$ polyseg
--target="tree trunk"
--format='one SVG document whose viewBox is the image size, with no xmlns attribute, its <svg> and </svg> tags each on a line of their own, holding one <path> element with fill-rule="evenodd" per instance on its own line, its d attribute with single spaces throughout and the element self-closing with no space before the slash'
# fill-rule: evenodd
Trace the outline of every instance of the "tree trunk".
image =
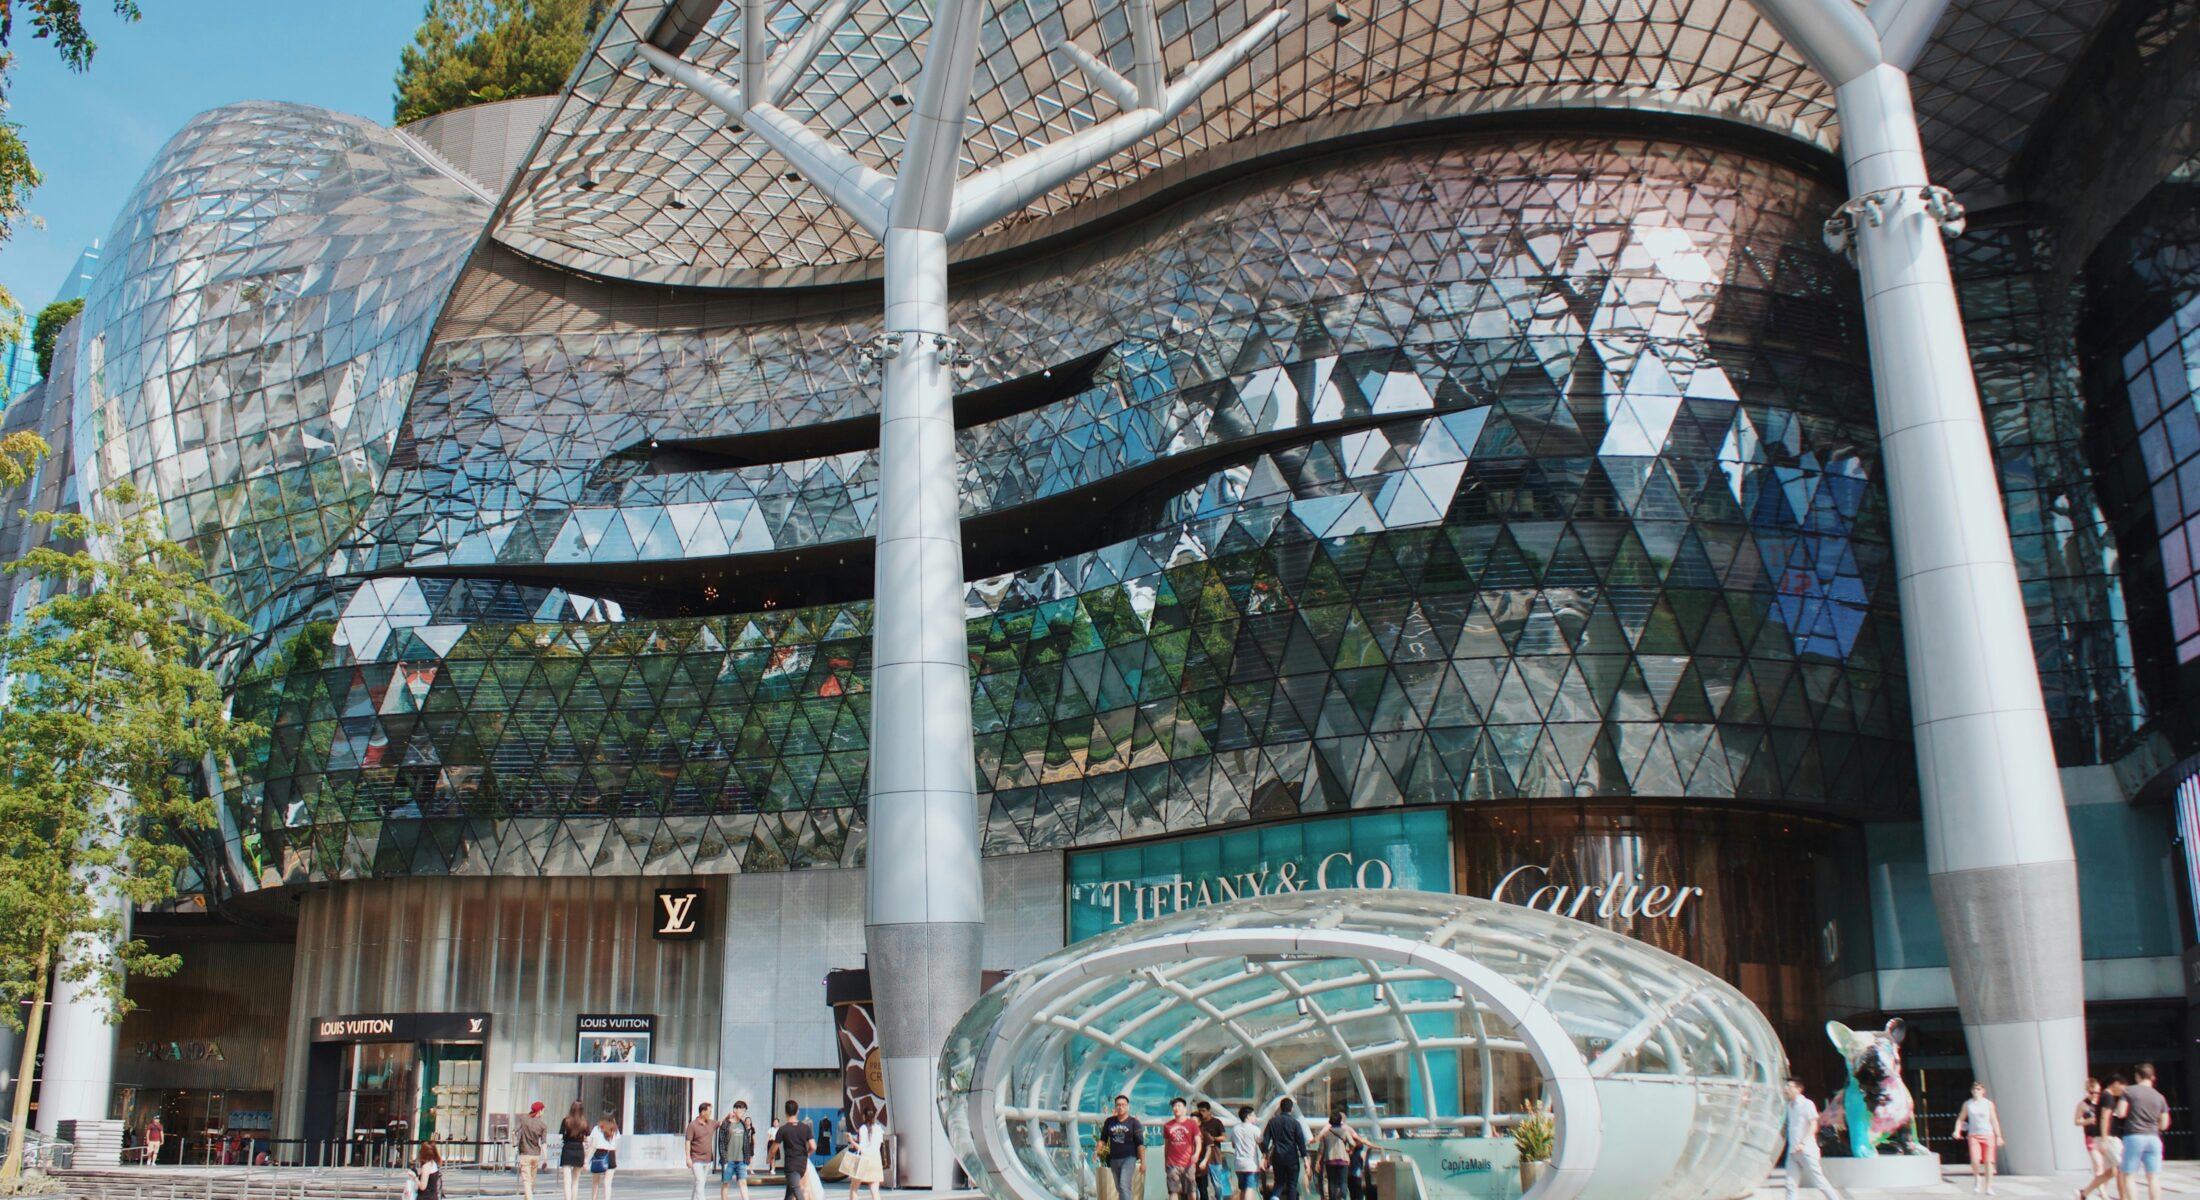
<svg viewBox="0 0 2200 1200">
<path fill-rule="evenodd" d="M 49 974 L 52 958 L 51 945 L 41 946 L 36 972 L 37 981 L 25 1027 L 21 1060 L 16 1082 L 4 1163 L 0 1163 L 0 1182 L 11 1182 L 21 1177 L 26 1124 L 29 1119 L 31 1087 L 37 1062 L 38 1044 L 42 1031 Z"/>
</svg>

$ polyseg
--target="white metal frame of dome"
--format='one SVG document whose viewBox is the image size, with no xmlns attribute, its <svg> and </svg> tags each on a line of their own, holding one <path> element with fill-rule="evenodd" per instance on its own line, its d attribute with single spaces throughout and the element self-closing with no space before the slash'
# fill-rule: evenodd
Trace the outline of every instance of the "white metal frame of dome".
<svg viewBox="0 0 2200 1200">
<path fill-rule="evenodd" d="M 1618 933 L 1534 911 L 1466 897 L 1402 892 L 1330 892 L 1251 900 L 1128 928 L 1067 949 L 1019 973 L 970 1012 L 951 1037 L 942 1075 L 943 1115 L 967 1170 L 997 1200 L 1065 1200 L 1089 1193 L 1081 1136 L 1104 1120 L 1104 1097 L 1133 1092 L 1150 1077 L 1192 1100 L 1209 1099 L 1226 1117 L 1243 1096 L 1216 1095 L 1231 1068 L 1246 1065 L 1260 1082 L 1260 1114 L 1339 1070 L 1373 1128 L 1388 1134 L 1498 1134 L 1520 1115 L 1497 1111 L 1494 1065 L 1503 1054 L 1532 1058 L 1559 1125 L 1551 1167 L 1534 1200 L 1666 1195 L 1636 1146 L 1680 1141 L 1663 1173 L 1676 1195 L 1747 1186 L 1767 1168 L 1780 1143 L 1778 1086 L 1786 1067 L 1774 1032 L 1744 997 L 1711 974 Z M 1385 1114 L 1363 1064 L 1403 1055 L 1413 1061 L 1419 1112 Z M 1480 1086 L 1469 1111 L 1441 1116 L 1431 1055 L 1469 1055 Z M 1456 1015 L 1457 1034 L 1433 1034 L 1410 1020 L 1417 1015 Z M 1200 1044 L 1227 1046 L 1192 1065 L 1181 1052 Z M 1295 1070 L 1277 1066 L 1278 1050 L 1294 1050 Z M 1676 1132 L 1671 1117 L 1684 1112 L 1691 1123 Z"/>
</svg>

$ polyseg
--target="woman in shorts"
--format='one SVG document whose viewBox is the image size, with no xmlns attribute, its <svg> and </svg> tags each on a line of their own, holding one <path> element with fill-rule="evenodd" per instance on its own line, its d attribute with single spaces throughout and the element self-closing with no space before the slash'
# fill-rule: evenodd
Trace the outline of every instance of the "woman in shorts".
<svg viewBox="0 0 2200 1200">
<path fill-rule="evenodd" d="M 2101 1145 L 2102 1105 L 2102 1086 L 2097 1079 L 2088 1078 L 2085 1083 L 2085 1093 L 2075 1110 L 2073 1121 L 2082 1131 L 2084 1142 L 2094 1173 L 2091 1182 L 2077 1189 L 2078 1200 L 2084 1200 L 2100 1185 L 2114 1178 L 2116 1166 L 2106 1158 Z"/>
<path fill-rule="evenodd" d="M 1974 1082 L 1971 1087 L 1971 1097 L 1963 1105 L 1953 1133 L 1967 1145 L 1974 1182 L 1974 1193 L 1991 1193 L 1998 1157 L 1998 1150 L 2004 1143 L 1995 1104 L 1987 1095 L 1987 1086 L 1982 1082 Z"/>
</svg>

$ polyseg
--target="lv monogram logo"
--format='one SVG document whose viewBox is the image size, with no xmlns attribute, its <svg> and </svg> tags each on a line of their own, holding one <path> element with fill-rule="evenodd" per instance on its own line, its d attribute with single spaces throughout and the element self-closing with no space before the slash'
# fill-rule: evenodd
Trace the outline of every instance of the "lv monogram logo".
<svg viewBox="0 0 2200 1200">
<path fill-rule="evenodd" d="M 654 934 L 656 938 L 666 940 L 688 940 L 702 937 L 700 904 L 704 894 L 700 888 L 683 889 L 659 889 L 655 896 L 657 907 Z"/>
</svg>

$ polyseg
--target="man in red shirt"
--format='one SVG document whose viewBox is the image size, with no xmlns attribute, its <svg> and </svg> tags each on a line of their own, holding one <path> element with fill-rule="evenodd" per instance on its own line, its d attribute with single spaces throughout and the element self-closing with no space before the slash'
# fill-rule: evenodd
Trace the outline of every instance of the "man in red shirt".
<svg viewBox="0 0 2200 1200">
<path fill-rule="evenodd" d="M 1185 1200 L 1193 1200 L 1195 1188 L 1198 1159 L 1202 1141 L 1202 1131 L 1198 1122 L 1187 1115 L 1187 1101 L 1181 1096 L 1171 1101 L 1171 1119 L 1163 1124 L 1168 1196 Z"/>
</svg>

